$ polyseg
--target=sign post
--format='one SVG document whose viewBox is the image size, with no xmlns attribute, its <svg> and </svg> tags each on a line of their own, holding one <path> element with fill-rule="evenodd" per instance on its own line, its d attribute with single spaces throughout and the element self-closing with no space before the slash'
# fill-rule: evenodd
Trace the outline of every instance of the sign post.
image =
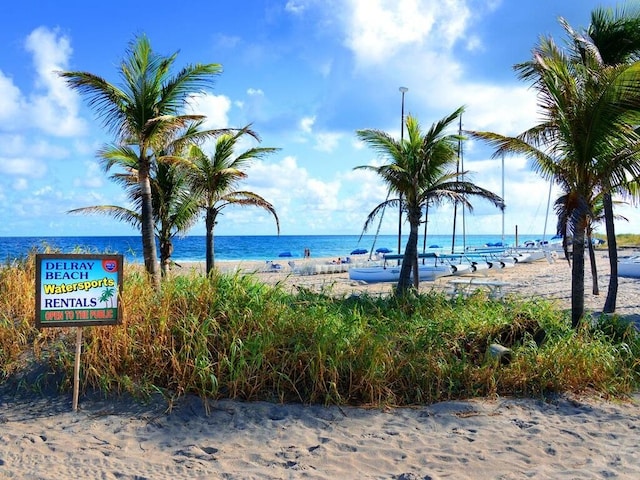
<svg viewBox="0 0 640 480">
<path fill-rule="evenodd" d="M 123 255 L 67 254 L 36 254 L 36 328 L 55 327 L 77 327 L 74 373 L 74 387 L 73 410 L 77 411 L 78 402 L 80 359 L 82 339 L 82 326 L 115 325 L 121 323 L 122 317 L 121 303 L 123 270 Z"/>
</svg>

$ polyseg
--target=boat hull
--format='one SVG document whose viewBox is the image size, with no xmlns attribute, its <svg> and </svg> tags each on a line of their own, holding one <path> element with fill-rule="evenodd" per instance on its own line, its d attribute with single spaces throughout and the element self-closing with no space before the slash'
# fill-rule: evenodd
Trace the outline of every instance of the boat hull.
<svg viewBox="0 0 640 480">
<path fill-rule="evenodd" d="M 640 257 L 635 257 L 627 260 L 623 260 L 618 263 L 618 277 L 640 278 Z"/>
<path fill-rule="evenodd" d="M 357 281 L 363 281 L 368 283 L 389 282 L 395 282 L 399 280 L 401 268 L 400 266 L 373 266 L 369 267 L 353 267 L 349 269 L 349 279 Z M 423 265 L 419 265 L 419 281 L 432 281 L 439 277 L 452 275 L 452 267 L 443 265 L 441 266 Z"/>
</svg>

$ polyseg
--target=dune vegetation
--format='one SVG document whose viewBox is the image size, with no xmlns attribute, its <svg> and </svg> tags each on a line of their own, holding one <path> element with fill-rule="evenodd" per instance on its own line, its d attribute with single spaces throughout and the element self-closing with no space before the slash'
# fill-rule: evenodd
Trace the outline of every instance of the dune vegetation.
<svg viewBox="0 0 640 480">
<path fill-rule="evenodd" d="M 81 361 L 81 391 L 110 395 L 129 394 L 143 399 L 151 394 L 161 393 L 170 401 L 188 393 L 207 399 L 226 398 L 280 402 L 365 405 L 410 405 L 481 396 L 543 396 L 561 392 L 588 393 L 606 397 L 622 397 L 638 389 L 640 377 L 640 339 L 635 327 L 614 316 L 584 320 L 578 329 L 571 328 L 570 314 L 545 301 L 509 298 L 496 302 L 479 293 L 466 298 L 433 293 L 412 293 L 401 297 L 337 296 L 329 290 L 320 293 L 302 289 L 293 293 L 261 282 L 256 276 L 242 274 L 178 275 L 164 279 L 161 291 L 155 291 L 142 267 L 125 271 L 123 297 L 124 319 L 122 325 L 84 328 Z M 0 268 L 0 383 L 13 384 L 22 392 L 67 392 L 72 389 L 76 334 L 73 328 L 35 328 L 35 255 Z M 487 353 L 493 343 L 510 349 L 510 356 L 499 359 Z"/>
</svg>

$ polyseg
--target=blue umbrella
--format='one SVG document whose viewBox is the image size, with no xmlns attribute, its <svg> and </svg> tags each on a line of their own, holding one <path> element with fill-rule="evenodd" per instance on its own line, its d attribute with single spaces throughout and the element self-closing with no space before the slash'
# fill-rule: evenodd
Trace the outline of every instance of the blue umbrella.
<svg viewBox="0 0 640 480">
<path fill-rule="evenodd" d="M 377 249 L 376 248 L 376 253 L 389 253 L 393 251 L 385 247 L 381 247 Z"/>
<path fill-rule="evenodd" d="M 286 252 L 281 252 L 279 255 L 279 257 L 292 257 L 292 255 L 290 251 L 284 251 Z"/>
<path fill-rule="evenodd" d="M 365 254 L 368 253 L 368 250 L 364 249 L 356 249 L 350 252 L 351 255 Z"/>
</svg>

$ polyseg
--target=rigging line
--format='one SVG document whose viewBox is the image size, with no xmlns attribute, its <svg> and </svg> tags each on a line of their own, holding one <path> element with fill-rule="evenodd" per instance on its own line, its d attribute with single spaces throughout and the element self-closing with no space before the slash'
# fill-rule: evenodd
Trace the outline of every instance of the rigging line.
<svg viewBox="0 0 640 480">
<path fill-rule="evenodd" d="M 421 253 L 426 254 L 427 234 L 428 217 L 429 209 L 429 202 L 427 201 L 425 208 L 425 223 L 424 227 L 423 246 L 423 252 Z M 425 258 L 423 258 L 422 260 L 423 266 L 425 263 Z"/>
<path fill-rule="evenodd" d="M 544 242 L 545 240 L 547 228 L 547 223 L 549 215 L 550 202 L 552 190 L 553 182 L 554 181 L 550 180 L 548 197 L 547 204 L 546 213 L 545 217 L 543 234 L 542 241 Z"/>
<path fill-rule="evenodd" d="M 371 260 L 377 239 L 378 236 L 381 228 L 381 226 L 386 208 L 386 205 L 389 199 L 389 197 L 391 193 L 391 189 L 389 189 L 381 215 L 377 230 L 376 231 L 371 249 L 369 253 L 369 260 Z"/>
</svg>

